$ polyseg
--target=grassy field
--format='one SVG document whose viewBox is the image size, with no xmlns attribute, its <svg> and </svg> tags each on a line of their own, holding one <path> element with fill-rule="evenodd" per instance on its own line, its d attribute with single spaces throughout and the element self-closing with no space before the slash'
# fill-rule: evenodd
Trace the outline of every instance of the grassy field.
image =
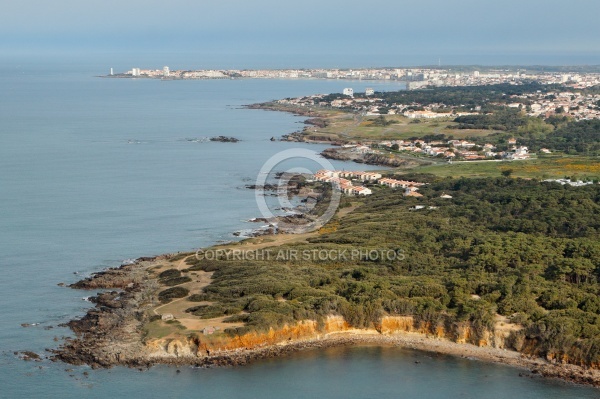
<svg viewBox="0 0 600 399">
<path fill-rule="evenodd" d="M 563 178 L 567 176 L 573 179 L 600 179 L 600 161 L 595 158 L 564 156 L 554 156 L 518 161 L 497 161 L 463 162 L 448 163 L 421 167 L 413 170 L 424 173 L 430 173 L 442 177 L 498 177 L 506 170 L 512 170 L 511 176 L 516 177 L 540 179 Z"/>
<path fill-rule="evenodd" d="M 467 130 L 455 128 L 458 124 L 449 120 L 424 121 L 419 123 L 413 123 L 413 120 L 397 115 L 391 115 L 385 116 L 386 121 L 393 122 L 386 126 L 378 126 L 373 122 L 378 118 L 373 116 L 365 117 L 341 112 L 337 114 L 329 114 L 327 118 L 330 125 L 324 128 L 312 126 L 308 128 L 308 132 L 322 136 L 328 136 L 336 138 L 351 139 L 385 140 L 398 139 L 407 139 L 413 137 L 421 137 L 426 135 L 439 134 L 444 134 L 447 136 L 452 136 L 457 139 L 463 139 L 469 137 L 483 137 L 496 132 L 491 130 L 485 130 L 471 129 Z"/>
</svg>

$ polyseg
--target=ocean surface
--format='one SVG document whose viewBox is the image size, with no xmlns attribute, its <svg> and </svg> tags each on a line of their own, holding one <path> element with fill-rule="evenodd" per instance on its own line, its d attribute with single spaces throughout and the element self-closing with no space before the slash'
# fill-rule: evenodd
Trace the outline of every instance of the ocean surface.
<svg viewBox="0 0 600 399">
<path fill-rule="evenodd" d="M 91 305 L 83 299 L 91 293 L 60 287 L 57 283 L 71 283 L 93 272 L 118 265 L 125 259 L 194 249 L 234 238 L 232 232 L 255 227 L 244 221 L 260 215 L 253 192 L 243 187 L 254 182 L 263 164 L 276 153 L 295 147 L 319 152 L 326 146 L 273 142 L 268 139 L 303 128 L 302 119 L 289 114 L 245 109 L 241 105 L 280 98 L 319 93 L 340 92 L 343 88 L 387 90 L 403 89 L 400 83 L 305 80 L 238 80 L 164 81 L 97 78 L 114 65 L 124 70 L 133 67 L 117 60 L 113 65 L 73 59 L 2 58 L 0 65 L 0 398 L 162 397 L 277 398 L 329 397 L 334 398 L 404 397 L 411 398 L 598 398 L 600 391 L 550 380 L 521 378 L 517 369 L 470 360 L 391 348 L 369 347 L 341 348 L 303 352 L 284 358 L 261 361 L 246 367 L 204 370 L 157 367 L 144 371 L 127 369 L 95 370 L 47 361 L 28 363 L 17 358 L 14 351 L 30 350 L 47 357 L 46 348 L 55 348 L 70 330 L 56 326 L 82 314 Z M 205 142 L 205 138 L 218 135 L 233 136 L 243 140 L 238 143 Z M 321 169 L 319 164 L 302 159 L 279 166 Z M 335 162 L 336 168 L 359 169 L 358 165 Z"/>
</svg>

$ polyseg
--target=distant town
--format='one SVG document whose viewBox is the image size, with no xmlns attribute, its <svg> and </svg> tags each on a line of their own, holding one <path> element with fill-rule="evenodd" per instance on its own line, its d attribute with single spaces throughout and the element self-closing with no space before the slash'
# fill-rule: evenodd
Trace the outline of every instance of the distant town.
<svg viewBox="0 0 600 399">
<path fill-rule="evenodd" d="M 274 70 L 270 69 L 248 70 L 174 70 L 166 66 L 161 69 L 146 69 L 134 68 L 124 73 L 115 73 L 112 69 L 107 77 L 147 78 L 166 79 L 233 79 L 242 78 L 265 79 L 316 79 L 398 81 L 407 82 L 407 89 L 416 89 L 430 86 L 434 87 L 447 86 L 471 86 L 526 81 L 534 80 L 546 84 L 565 84 L 577 88 L 591 87 L 600 84 L 600 73 L 573 73 L 528 71 L 524 69 L 515 71 L 503 69 L 494 69 L 486 71 L 472 71 L 466 72 L 440 68 L 376 68 L 354 69 L 286 69 Z"/>
</svg>

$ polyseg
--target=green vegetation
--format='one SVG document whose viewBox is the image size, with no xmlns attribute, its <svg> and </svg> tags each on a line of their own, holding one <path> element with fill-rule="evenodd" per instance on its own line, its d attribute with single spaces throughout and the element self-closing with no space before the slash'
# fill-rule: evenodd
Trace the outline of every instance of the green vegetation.
<svg viewBox="0 0 600 399">
<path fill-rule="evenodd" d="M 543 356 L 561 356 L 575 362 L 587 364 L 600 361 L 600 204 L 600 186 L 573 187 L 527 180 L 500 177 L 495 179 L 447 179 L 431 178 L 432 183 L 420 189 L 423 197 L 419 199 L 402 196 L 401 190 L 379 190 L 352 213 L 335 222 L 337 227 L 309 240 L 309 244 L 290 244 L 276 249 L 304 251 L 327 250 L 391 251 L 402 256 L 391 259 L 363 255 L 351 260 L 320 258 L 259 261 L 191 261 L 195 267 L 214 271 L 212 283 L 204 289 L 204 298 L 212 303 L 187 309 L 201 317 L 229 316 L 228 321 L 245 323 L 246 328 L 257 330 L 305 319 L 323 320 L 324 316 L 338 314 L 355 327 L 376 327 L 383 315 L 412 315 L 417 328 L 434 333 L 438 327 L 455 334 L 461 327 L 468 326 L 476 338 L 481 338 L 494 326 L 494 316 L 498 313 L 522 324 L 525 329 L 512 332 L 511 343 L 517 349 Z M 411 210 L 416 204 L 427 205 L 422 211 Z M 441 198 L 442 194 L 450 194 L 452 199 Z"/>
<path fill-rule="evenodd" d="M 454 121 L 459 123 L 458 129 L 484 129 L 515 132 L 540 133 L 546 133 L 551 132 L 554 128 L 552 125 L 546 124 L 539 118 L 530 117 L 520 110 L 512 108 L 499 108 L 492 113 L 486 114 L 468 115 L 457 117 Z"/>
<path fill-rule="evenodd" d="M 187 296 L 190 292 L 186 288 L 180 287 L 173 287 L 162 291 L 158 295 L 158 299 L 163 303 L 167 303 L 177 298 L 183 298 Z"/>
<path fill-rule="evenodd" d="M 159 274 L 159 282 L 164 285 L 169 286 L 174 286 L 178 285 L 192 281 L 191 277 L 185 276 L 181 276 L 182 272 L 176 269 L 167 269 Z"/>
<path fill-rule="evenodd" d="M 181 276 L 183 277 L 176 277 L 164 280 L 160 280 L 160 281 L 163 285 L 170 286 L 174 286 L 193 281 L 190 277 L 186 276 Z"/>
<path fill-rule="evenodd" d="M 176 269 L 167 269 L 159 274 L 159 279 L 168 279 L 178 277 L 180 277 L 182 272 Z"/>
<path fill-rule="evenodd" d="M 539 179 L 553 179 L 569 177 L 575 180 L 581 179 L 586 180 L 600 180 L 600 163 L 593 157 L 576 156 L 544 155 L 533 159 L 521 161 L 478 161 L 445 163 L 436 165 L 418 167 L 414 170 L 422 173 L 433 174 L 440 177 L 497 177 L 503 175 L 504 171 L 508 169 L 512 170 L 511 176 L 516 177 Z"/>
<path fill-rule="evenodd" d="M 600 120 L 582 120 L 584 121 L 571 122 L 563 125 L 554 131 L 546 132 L 548 134 L 532 134 L 523 138 L 522 142 L 526 145 L 535 150 L 545 147 L 571 154 L 600 155 Z"/>
</svg>

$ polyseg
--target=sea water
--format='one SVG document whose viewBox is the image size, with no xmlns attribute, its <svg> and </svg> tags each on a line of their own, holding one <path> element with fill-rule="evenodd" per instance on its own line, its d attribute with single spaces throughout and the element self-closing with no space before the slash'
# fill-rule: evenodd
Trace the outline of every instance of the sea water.
<svg viewBox="0 0 600 399">
<path fill-rule="evenodd" d="M 254 227 L 245 220 L 261 216 L 252 191 L 243 187 L 254 182 L 261 167 L 273 154 L 295 147 L 321 152 L 325 145 L 272 142 L 268 139 L 303 128 L 302 118 L 284 113 L 244 109 L 242 105 L 274 99 L 319 93 L 341 92 L 343 88 L 387 90 L 403 89 L 402 83 L 384 82 L 305 80 L 226 80 L 170 81 L 135 79 L 110 79 L 95 77 L 107 72 L 109 65 L 60 58 L 2 58 L 0 76 L 0 397 L 13 398 L 49 397 L 64 398 L 95 397 L 289 397 L 364 398 L 368 397 L 461 398 L 526 398 L 599 397 L 599 391 L 550 380 L 521 378 L 517 369 L 470 360 L 392 348 L 370 347 L 340 348 L 304 352 L 239 368 L 202 370 L 187 368 L 157 367 L 141 372 L 129 369 L 96 370 L 59 363 L 21 361 L 13 352 L 30 350 L 47 357 L 46 348 L 55 348 L 70 331 L 57 325 L 84 314 L 90 304 L 84 300 L 90 293 L 57 286 L 61 282 L 68 284 L 103 268 L 118 266 L 123 259 L 189 250 L 233 239 L 232 232 Z M 232 136 L 243 140 L 238 143 L 207 142 L 205 138 L 219 135 Z M 336 168 L 357 169 L 366 167 L 335 161 Z M 321 166 L 302 160 L 300 166 L 317 170 Z"/>
</svg>

